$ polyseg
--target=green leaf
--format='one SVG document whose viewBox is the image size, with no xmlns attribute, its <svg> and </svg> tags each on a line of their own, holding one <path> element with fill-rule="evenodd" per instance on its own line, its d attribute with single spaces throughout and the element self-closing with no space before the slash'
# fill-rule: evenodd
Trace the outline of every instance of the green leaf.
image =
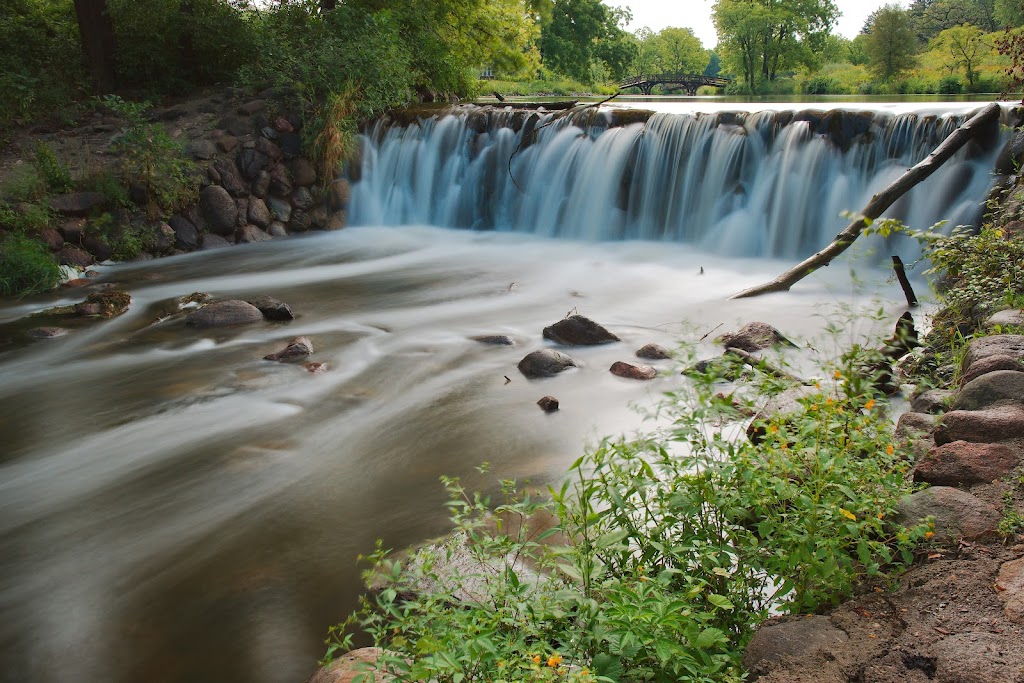
<svg viewBox="0 0 1024 683">
<path fill-rule="evenodd" d="M 714 646 L 725 643 L 728 639 L 722 630 L 712 627 L 708 627 L 703 630 L 694 642 L 695 647 L 702 649 L 708 649 Z"/>
<path fill-rule="evenodd" d="M 595 655 L 592 661 L 592 666 L 596 674 L 600 677 L 606 678 L 612 681 L 619 681 L 625 671 L 619 658 L 607 653 L 600 653 Z"/>
</svg>

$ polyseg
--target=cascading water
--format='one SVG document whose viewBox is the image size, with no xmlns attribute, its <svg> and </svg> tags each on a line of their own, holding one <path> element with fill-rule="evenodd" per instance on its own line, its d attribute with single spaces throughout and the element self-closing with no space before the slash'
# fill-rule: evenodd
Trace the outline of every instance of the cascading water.
<svg viewBox="0 0 1024 683">
<path fill-rule="evenodd" d="M 597 113 L 593 109 L 569 116 L 457 108 L 403 126 L 382 120 L 364 139 L 360 180 L 354 184 L 350 209 L 352 221 L 364 225 L 424 224 L 594 240 L 636 239 L 682 241 L 720 255 L 797 258 L 824 246 L 846 223 L 845 213 L 859 211 L 874 194 L 910 166 L 920 161 L 967 116 L 845 111 L 778 111 L 677 114 L 621 110 Z M 952 224 L 976 224 L 982 213 L 981 202 L 994 182 L 991 171 L 1003 136 L 994 129 L 984 140 L 968 145 L 923 185 L 907 194 L 887 214 L 922 230 L 943 219 Z"/>
</svg>

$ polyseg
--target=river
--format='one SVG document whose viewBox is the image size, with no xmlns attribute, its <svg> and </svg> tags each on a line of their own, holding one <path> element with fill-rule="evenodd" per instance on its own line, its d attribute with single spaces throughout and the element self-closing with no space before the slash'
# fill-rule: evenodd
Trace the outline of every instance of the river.
<svg viewBox="0 0 1024 683">
<path fill-rule="evenodd" d="M 617 128 L 549 125 L 507 165 L 520 140 L 500 114 L 474 129 L 462 114 L 404 129 L 381 126 L 368 137 L 350 208 L 354 226 L 342 231 L 141 263 L 101 265 L 97 286 L 114 283 L 132 294 L 130 311 L 52 340 L 28 340 L 32 311 L 82 300 L 81 289 L 0 302 L 0 678 L 16 682 L 299 682 L 314 671 L 327 628 L 352 608 L 359 589 L 357 555 L 371 551 L 377 538 L 399 548 L 446 531 L 440 475 L 461 476 L 468 486 L 494 490 L 498 478 L 555 482 L 588 444 L 643 427 L 641 411 L 683 381 L 674 363 L 661 361 L 659 379 L 644 383 L 613 377 L 606 369 L 647 343 L 696 345 L 700 356 L 714 355 L 713 337 L 752 320 L 769 321 L 805 348 L 794 360 L 810 373 L 815 358 L 837 348 L 821 331 L 829 318 L 842 321 L 841 344 L 893 324 L 903 296 L 867 248 L 858 250 L 785 294 L 735 301 L 727 296 L 771 278 L 843 225 L 839 210 L 856 210 L 900 167 L 922 157 L 972 106 L 961 103 L 849 105 L 883 126 L 846 150 L 785 107 L 671 104 L 647 123 Z M 1003 132 L 983 146 L 963 153 L 895 210 L 920 228 L 952 212 L 965 222 L 977 220 Z M 187 329 L 180 318 L 163 319 L 168 302 L 197 291 L 228 299 L 268 294 L 291 304 L 297 319 L 216 331 Z M 524 354 L 544 346 L 540 331 L 573 311 L 591 317 L 622 337 L 622 343 L 568 351 L 583 366 L 552 379 L 528 381 L 515 368 Z M 298 334 L 311 337 L 325 373 L 260 360 Z M 517 346 L 489 346 L 470 339 L 485 334 L 510 335 Z M 835 313 L 841 307 L 884 312 L 883 322 Z M 560 399 L 561 411 L 546 415 L 534 404 L 547 393 Z M 482 478 L 474 468 L 486 460 L 492 471 Z"/>
</svg>

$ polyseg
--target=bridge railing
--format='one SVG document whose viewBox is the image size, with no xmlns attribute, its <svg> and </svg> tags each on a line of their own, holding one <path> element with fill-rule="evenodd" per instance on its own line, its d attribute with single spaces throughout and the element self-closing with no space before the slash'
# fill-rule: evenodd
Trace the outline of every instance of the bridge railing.
<svg viewBox="0 0 1024 683">
<path fill-rule="evenodd" d="M 731 79 L 692 74 L 646 74 L 635 76 L 621 81 L 619 85 L 620 89 L 639 86 L 643 84 L 667 84 L 672 83 L 704 85 L 718 87 L 724 87 L 731 83 Z"/>
</svg>

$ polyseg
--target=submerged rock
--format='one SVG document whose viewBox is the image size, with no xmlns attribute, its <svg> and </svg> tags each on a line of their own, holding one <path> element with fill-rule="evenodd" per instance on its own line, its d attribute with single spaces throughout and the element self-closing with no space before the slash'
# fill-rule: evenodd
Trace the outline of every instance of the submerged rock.
<svg viewBox="0 0 1024 683">
<path fill-rule="evenodd" d="M 610 368 L 610 372 L 617 376 L 630 379 L 643 380 L 649 380 L 654 379 L 657 375 L 657 371 L 653 366 L 642 364 L 632 364 L 621 361 L 616 361 Z"/>
<path fill-rule="evenodd" d="M 545 396 L 538 400 L 537 404 L 545 413 L 551 413 L 559 410 L 559 401 L 555 397 L 549 396 Z"/>
<path fill-rule="evenodd" d="M 69 329 L 58 327 L 48 326 L 46 327 L 39 327 L 31 329 L 27 332 L 27 336 L 34 339 L 50 339 L 63 336 L 69 333 Z"/>
<path fill-rule="evenodd" d="M 573 315 L 545 328 L 543 332 L 543 337 L 561 345 L 570 346 L 597 345 L 620 341 L 618 337 L 590 319 L 580 315 Z"/>
<path fill-rule="evenodd" d="M 264 356 L 264 360 L 280 362 L 288 362 L 303 359 L 312 354 L 314 350 L 312 343 L 308 337 L 302 336 L 291 339 L 285 348 L 275 353 Z"/>
<path fill-rule="evenodd" d="M 670 359 L 672 354 L 664 347 L 660 345 L 651 343 L 644 346 L 637 350 L 635 354 L 637 357 L 649 360 L 657 360 Z"/>
<path fill-rule="evenodd" d="M 258 309 L 267 320 L 276 321 L 289 321 L 294 319 L 293 313 L 289 305 L 268 295 L 262 295 L 247 301 Z"/>
<path fill-rule="evenodd" d="M 479 335 L 471 337 L 472 340 L 484 344 L 502 346 L 515 346 L 515 340 L 506 335 Z"/>
<path fill-rule="evenodd" d="M 763 322 L 752 322 L 745 325 L 738 331 L 724 334 L 717 340 L 728 348 L 736 348 L 749 352 L 766 349 L 780 344 L 793 345 L 790 341 L 783 336 L 775 327 Z"/>
<path fill-rule="evenodd" d="M 533 352 L 524 357 L 517 366 L 521 373 L 528 378 L 540 378 L 553 376 L 571 367 L 578 367 L 575 361 L 567 355 L 551 349 L 543 349 Z"/>
</svg>

